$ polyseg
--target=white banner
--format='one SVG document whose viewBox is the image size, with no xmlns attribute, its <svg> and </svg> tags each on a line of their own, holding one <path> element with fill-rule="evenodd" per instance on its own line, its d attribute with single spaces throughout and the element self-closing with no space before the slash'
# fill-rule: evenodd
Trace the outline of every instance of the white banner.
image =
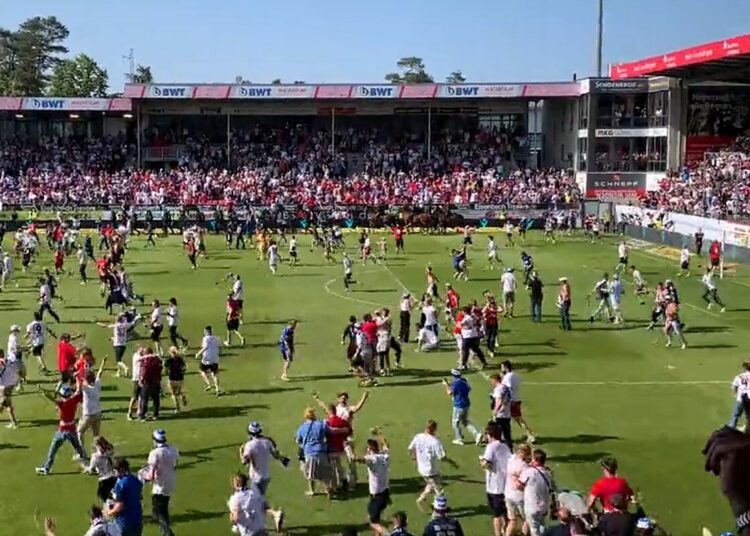
<svg viewBox="0 0 750 536">
<path fill-rule="evenodd" d="M 598 138 L 613 138 L 636 137 L 666 137 L 668 133 L 667 127 L 656 127 L 654 128 L 624 128 L 620 129 L 616 128 L 610 129 L 595 129 L 595 135 Z"/>
<path fill-rule="evenodd" d="M 667 212 L 639 207 L 622 205 L 617 205 L 615 209 L 617 222 L 623 221 L 623 216 L 637 217 L 643 226 L 656 226 L 656 221 L 661 221 L 660 228 L 692 238 L 700 228 L 706 241 L 717 240 L 724 243 L 742 247 L 750 247 L 750 225 L 736 223 L 725 220 L 714 219 L 679 213 Z"/>
<path fill-rule="evenodd" d="M 263 86 L 255 85 L 236 85 L 232 87 L 230 98 L 241 99 L 293 99 L 297 98 L 308 99 L 313 98 L 315 90 L 315 86 L 303 85 L 267 85 Z"/>
<path fill-rule="evenodd" d="M 357 85 L 353 93 L 353 98 L 380 99 L 387 99 L 398 98 L 400 91 L 400 87 L 396 85 Z"/>
<path fill-rule="evenodd" d="M 150 98 L 167 99 L 186 99 L 193 98 L 193 91 L 196 86 L 190 85 L 149 85 L 146 97 Z"/>
<path fill-rule="evenodd" d="M 484 84 L 480 85 L 454 84 L 448 85 L 440 85 L 438 93 L 438 97 L 443 98 L 474 98 L 478 97 L 491 98 L 509 98 L 522 96 L 524 86 L 517 84 Z"/>
</svg>

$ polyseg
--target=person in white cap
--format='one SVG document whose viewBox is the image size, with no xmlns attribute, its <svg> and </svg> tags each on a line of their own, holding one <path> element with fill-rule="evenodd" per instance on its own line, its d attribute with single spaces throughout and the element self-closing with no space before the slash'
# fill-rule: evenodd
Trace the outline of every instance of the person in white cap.
<svg viewBox="0 0 750 536">
<path fill-rule="evenodd" d="M 26 368 L 23 359 L 23 348 L 20 337 L 21 328 L 19 325 L 15 324 L 10 327 L 10 333 L 8 339 L 6 350 L 6 360 L 9 362 L 13 362 L 19 378 L 18 387 L 19 392 L 23 392 L 23 386 L 26 382 Z"/>
<path fill-rule="evenodd" d="M 466 427 L 474 438 L 474 442 L 478 444 L 483 436 L 478 428 L 469 420 L 470 400 L 469 396 L 471 388 L 468 382 L 463 376 L 459 369 L 454 368 L 450 371 L 453 381 L 449 383 L 445 378 L 443 381 L 447 394 L 452 398 L 452 424 L 454 435 L 453 445 L 463 445 L 464 443 L 461 427 Z"/>
<path fill-rule="evenodd" d="M 167 442 L 166 432 L 162 429 L 157 429 L 152 434 L 154 447 L 149 454 L 147 467 L 142 470 L 139 476 L 145 481 L 152 483 L 152 517 L 159 524 L 161 536 L 174 536 L 170 527 L 169 506 L 169 501 L 175 489 L 175 471 L 179 457 L 178 449 Z"/>
<path fill-rule="evenodd" d="M 399 341 L 403 343 L 409 343 L 409 337 L 411 317 L 411 310 L 415 307 L 416 302 L 408 291 L 405 291 L 402 295 L 399 305 L 400 317 Z"/>
<path fill-rule="evenodd" d="M 242 463 L 248 466 L 250 480 L 262 495 L 266 497 L 271 478 L 271 459 L 278 459 L 284 467 L 288 467 L 290 459 L 281 455 L 278 451 L 275 442 L 262 434 L 262 425 L 258 422 L 251 422 L 248 428 L 249 440 L 240 448 L 240 458 Z M 282 509 L 274 510 L 269 507 L 268 510 L 274 519 L 276 531 L 279 532 L 283 530 L 284 513 Z"/>
<path fill-rule="evenodd" d="M 447 515 L 449 510 L 447 499 L 442 495 L 438 495 L 433 502 L 433 518 L 426 526 L 423 532 L 423 536 L 441 536 L 445 535 L 458 536 L 464 536 L 464 533 L 458 520 Z"/>
</svg>

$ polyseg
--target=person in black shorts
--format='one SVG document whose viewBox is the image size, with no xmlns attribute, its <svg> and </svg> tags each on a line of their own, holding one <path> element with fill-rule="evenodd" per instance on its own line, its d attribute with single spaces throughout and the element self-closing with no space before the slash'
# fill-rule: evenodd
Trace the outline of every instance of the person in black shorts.
<svg viewBox="0 0 750 536">
<path fill-rule="evenodd" d="M 152 310 L 149 321 L 150 333 L 150 339 L 154 344 L 157 354 L 161 356 L 162 354 L 162 350 L 160 342 L 161 336 L 163 329 L 163 318 L 160 303 L 157 299 L 152 302 Z"/>
<path fill-rule="evenodd" d="M 164 365 L 167 371 L 170 393 L 175 406 L 174 413 L 180 413 L 181 405 L 186 407 L 188 403 L 186 394 L 183 390 L 183 385 L 186 368 L 186 363 L 176 347 L 172 346 L 169 350 L 169 357 L 165 360 Z"/>
</svg>

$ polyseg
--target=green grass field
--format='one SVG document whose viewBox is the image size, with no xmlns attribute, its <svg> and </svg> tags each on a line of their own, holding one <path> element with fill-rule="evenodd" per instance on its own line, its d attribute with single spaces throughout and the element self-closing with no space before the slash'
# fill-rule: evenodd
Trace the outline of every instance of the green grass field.
<svg viewBox="0 0 750 536">
<path fill-rule="evenodd" d="M 725 313 L 704 310 L 699 280 L 677 281 L 690 349 L 666 349 L 659 334 L 644 329 L 651 305 L 640 306 L 627 286 L 624 330 L 600 323 L 590 326 L 585 295 L 602 271 L 612 269 L 616 260 L 615 241 L 592 245 L 580 238 L 565 238 L 554 246 L 532 233 L 523 247 L 532 254 L 547 289 L 544 324 L 536 325 L 529 320 L 527 299 L 520 298 L 516 317 L 501 325 L 501 348 L 491 367 L 510 358 L 522 376 L 525 414 L 538 435 L 538 445 L 547 450 L 559 485 L 586 492 L 599 473 L 596 461 L 607 454 L 619 458 L 622 473 L 641 494 L 646 510 L 675 535 L 696 534 L 703 524 L 718 532 L 731 528 L 732 518 L 714 478 L 704 473 L 700 450 L 708 434 L 727 420 L 733 400 L 728 385 L 746 355 L 739 350 L 750 333 L 750 271 L 744 269 L 717 284 L 730 309 Z M 423 267 L 430 262 L 443 282 L 451 279 L 449 248 L 461 242 L 457 236 L 406 236 L 407 255 L 391 258 L 386 266 L 355 267 L 355 277 L 360 283 L 350 295 L 343 294 L 341 265 L 325 265 L 318 253 L 309 253 L 309 237 L 301 237 L 301 266 L 293 269 L 284 264 L 273 277 L 252 251 L 225 251 L 222 237 L 209 237 L 209 258 L 191 272 L 178 239 L 161 240 L 156 250 L 143 249 L 144 237 L 135 237 L 125 263 L 139 291 L 165 302 L 174 295 L 181 305 L 182 331 L 195 345 L 205 324 L 223 328 L 224 300 L 229 284 L 221 281 L 228 271 L 241 273 L 245 282 L 245 349 L 231 349 L 222 356 L 222 378 L 227 394 L 219 399 L 203 391 L 195 360 L 190 360 L 187 382 L 190 409 L 177 417 L 166 411 L 160 423 L 126 422 L 125 413 L 131 383 L 105 371 L 103 401 L 106 412 L 102 433 L 116 445 L 116 454 L 128 457 L 135 468 L 142 466 L 151 447 L 150 430 L 162 426 L 182 454 L 171 511 L 178 536 L 230 534 L 226 510 L 230 475 L 241 468 L 236 454 L 249 421 L 258 419 L 287 455 L 295 456 L 294 434 L 314 390 L 331 401 L 337 391 L 348 390 L 354 400 L 360 396 L 356 381 L 349 377 L 339 335 L 350 313 L 359 316 L 381 305 L 395 309 L 404 286 L 417 295 L 424 289 Z M 419 534 L 428 518 L 414 504 L 421 482 L 405 447 L 429 418 L 437 419 L 448 454 L 458 462 L 457 469 L 444 465 L 447 497 L 469 536 L 492 534 L 489 514 L 485 507 L 483 472 L 477 464 L 477 447 L 450 445 L 450 402 L 439 382 L 456 362 L 452 345 L 438 353 L 421 354 L 405 348 L 405 369 L 381 381 L 356 423 L 360 443 L 371 426 L 380 425 L 392 444 L 392 511 L 406 509 L 412 531 Z M 80 474 L 68 445 L 60 451 L 51 477 L 35 476 L 34 467 L 42 464 L 57 419 L 53 408 L 34 392 L 34 384 L 14 399 L 21 425 L 15 430 L 0 429 L 0 533 L 11 536 L 40 535 L 43 516 L 55 516 L 60 535 L 81 534 L 87 525 L 86 510 L 95 500 L 96 478 Z M 324 497 L 305 498 L 303 478 L 294 464 L 287 470 L 275 465 L 270 500 L 286 510 L 290 535 L 336 535 L 343 526 L 366 522 L 366 487 L 361 487 L 351 500 L 330 502 Z M 109 331 L 93 324 L 107 318 L 95 283 L 81 288 L 77 279 L 64 277 L 59 291 L 67 301 L 57 304 L 64 323 L 52 329 L 83 332 L 98 358 L 111 351 Z M 36 302 L 36 286 L 19 272 L 21 287 L 0 294 L 0 327 L 5 331 L 12 323 L 28 324 Z M 470 258 L 472 281 L 455 284 L 464 302 L 489 288 L 497 293 L 499 273 L 486 270 L 485 236 L 479 235 Z M 277 340 L 284 323 L 291 317 L 299 318 L 297 356 L 289 383 L 281 382 Z M 554 303 L 557 277 L 569 276 L 573 291 L 574 332 L 559 331 Z M 677 263 L 642 250 L 630 254 L 651 284 L 674 275 Z M 486 421 L 488 381 L 471 372 L 475 422 Z M 500 249 L 503 260 L 518 267 L 520 246 Z M 29 356 L 30 382 L 52 385 L 53 378 L 40 378 Z M 44 251 L 34 270 L 51 263 L 51 253 Z M 47 347 L 47 363 L 54 364 L 54 340 Z M 148 525 L 145 535 L 158 534 L 156 525 Z M 144 501 L 150 511 L 149 486 Z"/>
</svg>

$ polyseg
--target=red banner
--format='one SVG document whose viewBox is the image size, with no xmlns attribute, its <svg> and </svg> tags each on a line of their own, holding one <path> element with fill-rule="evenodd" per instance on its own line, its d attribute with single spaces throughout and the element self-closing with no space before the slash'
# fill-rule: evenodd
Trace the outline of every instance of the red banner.
<svg viewBox="0 0 750 536">
<path fill-rule="evenodd" d="M 612 65 L 610 69 L 610 77 L 614 79 L 628 78 L 657 73 L 669 69 L 678 68 L 690 65 L 703 63 L 732 56 L 750 53 L 750 34 L 747 34 L 676 51 L 666 54 L 652 57 L 637 61 Z"/>
<path fill-rule="evenodd" d="M 685 162 L 689 164 L 702 161 L 706 152 L 711 151 L 717 151 L 726 148 L 731 147 L 736 138 L 732 136 L 708 135 L 689 135 L 686 137 L 685 154 Z"/>
<path fill-rule="evenodd" d="M 0 110 L 20 110 L 23 102 L 23 98 L 19 97 L 0 97 Z"/>
</svg>

